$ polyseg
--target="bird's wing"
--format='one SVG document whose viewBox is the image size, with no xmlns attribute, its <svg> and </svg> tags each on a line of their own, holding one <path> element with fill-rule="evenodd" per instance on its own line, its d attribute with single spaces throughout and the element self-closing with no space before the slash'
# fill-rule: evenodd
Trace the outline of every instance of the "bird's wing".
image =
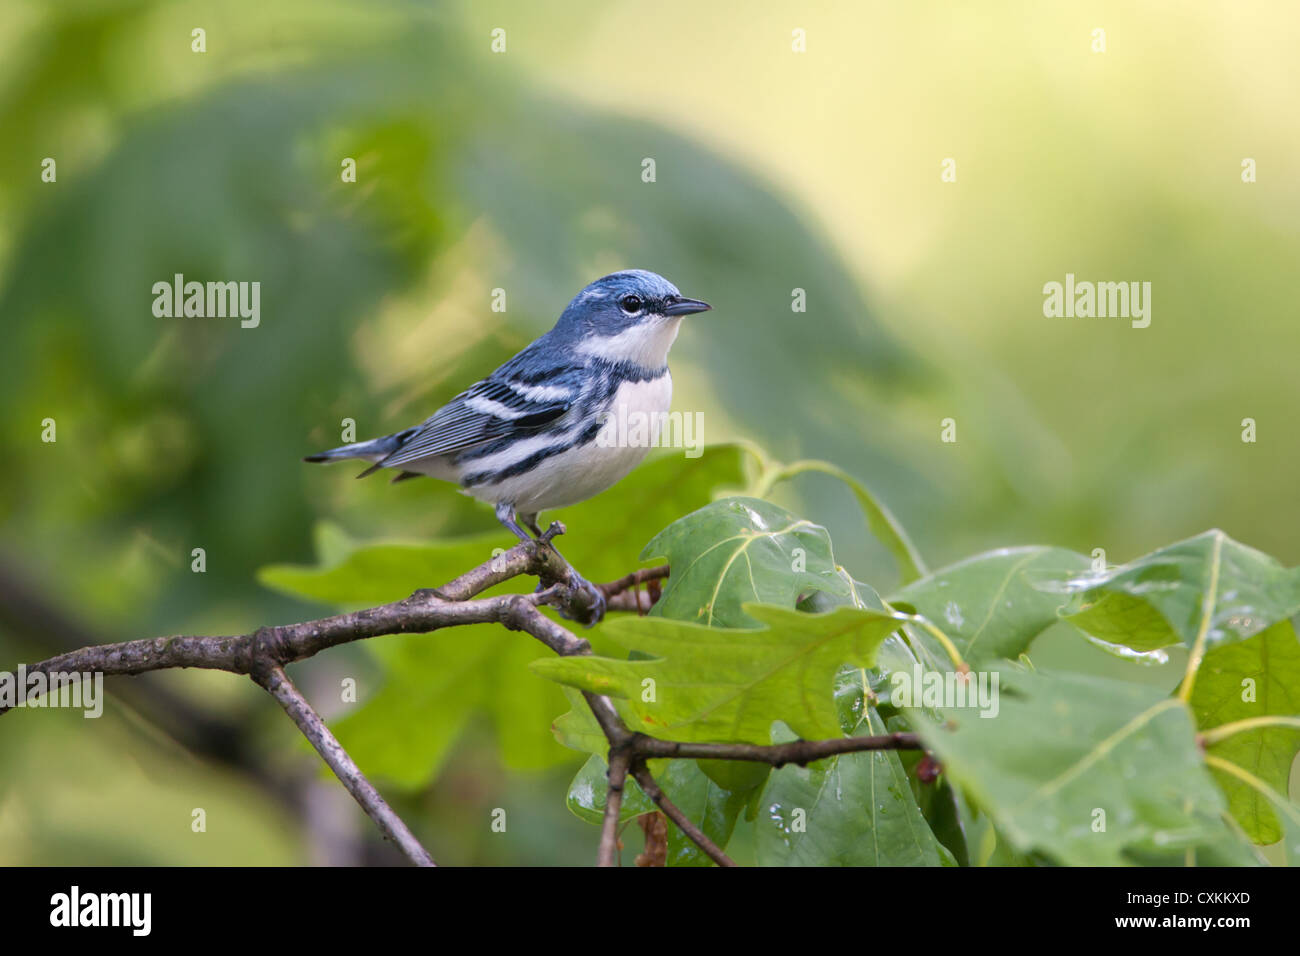
<svg viewBox="0 0 1300 956">
<path fill-rule="evenodd" d="M 579 388 L 570 368 L 561 367 L 540 376 L 535 370 L 525 374 L 513 374 L 509 364 L 464 392 L 436 412 L 421 425 L 411 429 L 398 448 L 378 463 L 378 467 L 394 467 L 435 456 L 448 454 L 513 434 L 527 434 L 544 428 L 562 417 L 579 397 Z"/>
</svg>

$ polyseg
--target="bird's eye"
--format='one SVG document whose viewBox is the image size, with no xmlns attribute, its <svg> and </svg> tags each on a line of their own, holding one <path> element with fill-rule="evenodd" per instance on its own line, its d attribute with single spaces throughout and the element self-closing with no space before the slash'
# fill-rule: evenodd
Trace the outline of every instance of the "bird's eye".
<svg viewBox="0 0 1300 956">
<path fill-rule="evenodd" d="M 619 303 L 622 309 L 629 314 L 633 314 L 640 311 L 643 305 L 642 300 L 638 295 L 630 294 L 623 297 Z"/>
</svg>

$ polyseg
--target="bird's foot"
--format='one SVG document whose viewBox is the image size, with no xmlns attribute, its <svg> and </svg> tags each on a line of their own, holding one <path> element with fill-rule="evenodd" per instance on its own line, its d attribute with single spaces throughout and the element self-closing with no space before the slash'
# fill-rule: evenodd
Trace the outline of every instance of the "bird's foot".
<svg viewBox="0 0 1300 956">
<path fill-rule="evenodd" d="M 607 608 L 607 601 L 603 591 L 577 573 L 554 545 L 553 539 L 565 533 L 566 529 L 562 522 L 552 521 L 544 533 L 539 530 L 532 515 L 524 520 L 536 535 L 537 544 L 550 549 L 567 568 L 567 574 L 560 580 L 543 577 L 534 592 L 542 603 L 552 604 L 563 618 L 576 621 L 590 627 L 602 619 Z"/>
<path fill-rule="evenodd" d="M 607 599 L 601 589 L 571 569 L 565 581 L 556 582 L 541 580 L 533 592 L 538 596 L 538 602 L 552 605 L 563 619 L 579 622 L 587 627 L 593 626 L 603 618 L 607 608 Z"/>
<path fill-rule="evenodd" d="M 607 606 L 607 601 L 603 591 L 598 587 L 585 579 L 571 568 L 566 584 L 569 592 L 577 599 L 557 608 L 561 616 L 568 620 L 573 620 L 590 628 L 603 619 Z M 570 614 L 568 608 L 577 606 L 577 613 Z"/>
</svg>

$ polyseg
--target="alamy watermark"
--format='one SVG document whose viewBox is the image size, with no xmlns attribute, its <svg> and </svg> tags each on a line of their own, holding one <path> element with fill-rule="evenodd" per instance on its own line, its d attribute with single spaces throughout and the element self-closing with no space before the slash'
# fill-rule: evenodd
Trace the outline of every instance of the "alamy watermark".
<svg viewBox="0 0 1300 956">
<path fill-rule="evenodd" d="M 1072 317 L 1130 318 L 1132 328 L 1147 328 L 1151 321 L 1151 282 L 1077 282 L 1073 273 L 1066 273 L 1065 282 L 1048 281 L 1042 290 L 1044 296 L 1043 313 L 1046 317 Z"/>
<path fill-rule="evenodd" d="M 156 317 L 201 317 L 214 318 L 239 317 L 242 328 L 256 328 L 260 323 L 260 281 L 201 282 L 184 280 L 183 274 L 177 273 L 170 282 L 164 280 L 152 284 L 154 299 L 152 311 Z"/>
<path fill-rule="evenodd" d="M 897 707 L 923 707 L 942 710 L 978 708 L 980 718 L 996 718 L 1000 710 L 999 691 L 1001 675 L 997 672 L 943 672 L 932 670 L 923 672 L 920 664 L 914 664 L 912 671 L 897 670 L 890 674 L 891 687 L 890 702 Z"/>
<path fill-rule="evenodd" d="M 118 927 L 130 929 L 135 937 L 149 936 L 151 929 L 152 893 L 146 892 L 95 893 L 82 891 L 78 885 L 72 885 L 68 893 L 57 893 L 50 897 L 51 910 L 49 920 L 50 925 L 57 928 L 94 927 Z"/>
<path fill-rule="evenodd" d="M 686 413 L 678 412 L 649 412 L 629 409 L 626 404 L 620 404 L 614 409 L 603 412 L 598 416 L 600 429 L 596 437 L 596 446 L 604 448 L 658 448 L 665 447 L 682 448 L 686 458 L 697 458 L 703 454 L 703 412 Z"/>
<path fill-rule="evenodd" d="M 26 665 L 19 665 L 17 672 L 0 672 L 0 708 L 59 708 L 83 710 L 85 718 L 99 718 L 103 711 L 103 672 L 61 672 L 27 671 Z"/>
</svg>

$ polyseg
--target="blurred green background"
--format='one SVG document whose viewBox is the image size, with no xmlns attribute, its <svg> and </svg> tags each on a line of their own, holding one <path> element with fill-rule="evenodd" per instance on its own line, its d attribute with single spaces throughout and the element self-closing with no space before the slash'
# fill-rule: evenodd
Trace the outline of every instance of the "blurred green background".
<svg viewBox="0 0 1300 956">
<path fill-rule="evenodd" d="M 435 482 L 353 482 L 351 470 L 302 466 L 301 455 L 338 443 L 344 417 L 366 438 L 413 423 L 544 331 L 583 284 L 617 267 L 653 268 L 716 310 L 686 326 L 673 353 L 676 409 L 705 412 L 705 442 L 749 438 L 781 458 L 826 457 L 860 476 L 896 511 L 933 567 L 994 546 L 1049 542 L 1120 561 L 1213 526 L 1295 565 L 1295 354 L 1300 341 L 1293 285 L 1300 256 L 1300 9 L 1293 3 L 823 3 L 732 3 L 64 2 L 0 4 L 0 430 L 0 669 L 90 642 L 174 633 L 234 633 L 324 612 L 258 586 L 255 570 L 273 562 L 311 562 L 317 536 L 424 539 L 492 530 L 491 514 Z M 103 720 L 54 711 L 11 713 L 0 724 L 0 863 L 396 863 L 261 691 L 226 674 L 175 672 L 116 682 Z M 457 661 L 458 672 L 504 700 L 528 700 L 504 745 L 503 717 L 471 699 L 450 727 L 391 723 L 392 748 L 411 733 L 436 752 L 422 779 L 377 778 L 442 862 L 590 863 L 597 834 L 563 808 L 564 787 L 583 757 L 560 748 L 537 713 L 562 713 L 564 697 L 522 668 Z M 884 591 L 896 578 L 842 485 L 810 475 L 781 490 L 781 502 L 830 527 L 841 562 Z M 1043 317 L 1042 286 L 1070 272 L 1086 280 L 1152 282 L 1152 323 Z M 189 279 L 261 282 L 261 321 L 155 318 L 151 285 L 180 272 Z M 352 646 L 294 668 L 305 693 L 320 701 L 350 675 L 372 696 L 387 674 L 374 649 Z M 1122 666 L 1077 643 L 1053 653 L 1102 669 Z M 489 831 L 490 810 L 507 804 L 515 815 L 506 835 Z M 645 540 L 629 540 L 611 565 L 631 569 Z M 208 832 L 191 833 L 192 808 L 207 810 Z M 356 158 L 357 183 L 340 181 L 342 158 Z M 1257 160 L 1258 183 L 1240 181 L 1245 157 Z M 1240 441 L 1245 417 L 1257 420 L 1258 443 Z M 957 421 L 957 442 L 940 442 L 942 419 Z M 190 572 L 194 547 L 206 549 L 207 572 Z M 792 289 L 806 289 L 807 312 L 791 312 Z M 43 419 L 56 419 L 58 442 L 41 442 Z M 1179 675 L 1155 667 L 1142 678 L 1173 684 Z M 943 159 L 956 160 L 957 182 L 940 181 Z M 193 28 L 206 30 L 206 53 L 191 51 Z M 56 159 L 57 182 L 41 181 L 44 158 Z M 490 309 L 495 288 L 507 290 L 507 312 Z M 794 29 L 806 30 L 807 52 L 791 51 Z M 505 53 L 491 51 L 493 29 L 505 29 Z"/>
</svg>

